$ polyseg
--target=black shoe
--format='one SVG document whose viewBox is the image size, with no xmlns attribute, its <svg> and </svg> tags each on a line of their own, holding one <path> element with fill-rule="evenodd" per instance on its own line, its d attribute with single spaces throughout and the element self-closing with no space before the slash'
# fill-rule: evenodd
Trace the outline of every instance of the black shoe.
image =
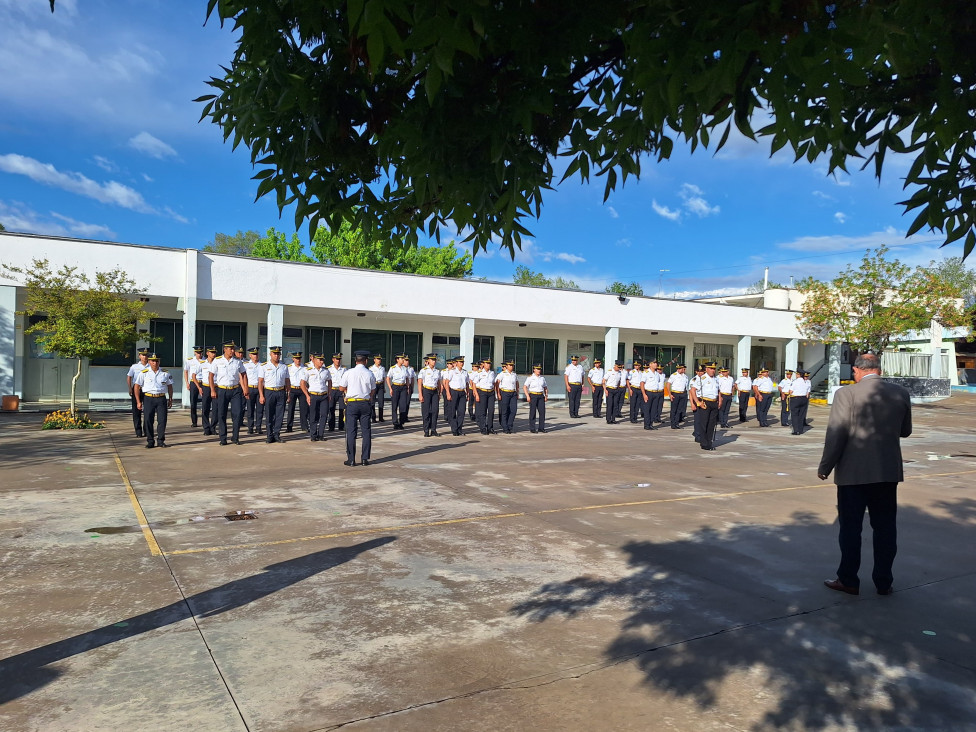
<svg viewBox="0 0 976 732">
<path fill-rule="evenodd" d="M 159 442 L 157 445 L 157 447 L 163 448 L 167 448 L 170 446 L 163 442 Z"/>
<path fill-rule="evenodd" d="M 286 433 L 291 433 L 293 430 L 293 428 L 291 427 L 287 427 L 285 430 Z"/>
<path fill-rule="evenodd" d="M 196 423 L 192 423 L 191 426 L 193 429 L 197 429 L 198 428 L 198 424 Z"/>
<path fill-rule="evenodd" d="M 530 429 L 530 433 L 534 434 L 538 432 L 537 431 L 536 429 Z"/>
<path fill-rule="evenodd" d="M 354 467 L 356 464 L 354 461 L 346 460 L 342 463 L 346 466 Z"/>
<path fill-rule="evenodd" d="M 371 421 L 371 423 L 377 423 L 377 419 L 376 418 L 372 418 Z"/>
<path fill-rule="evenodd" d="M 144 433 L 140 431 L 138 432 L 136 432 L 135 435 L 138 438 L 142 438 L 144 437 Z"/>
<path fill-rule="evenodd" d="M 228 445 L 228 442 L 225 440 L 220 440 L 219 444 L 222 446 L 224 446 Z"/>
<path fill-rule="evenodd" d="M 547 433 L 547 430 L 543 428 L 538 430 L 539 433 Z"/>
<path fill-rule="evenodd" d="M 430 433 L 430 436 L 436 437 L 440 437 L 440 434 L 435 430 Z"/>
<path fill-rule="evenodd" d="M 147 444 L 146 447 L 147 449 L 151 449 L 155 447 L 155 445 L 153 444 Z"/>
<path fill-rule="evenodd" d="M 369 466 L 369 460 L 365 459 L 364 458 L 361 462 L 361 465 L 365 466 Z"/>
<path fill-rule="evenodd" d="M 237 439 L 233 440 L 233 442 L 234 444 L 239 446 L 243 444 L 242 443 L 240 439 Z"/>
<path fill-rule="evenodd" d="M 380 417 L 378 421 L 381 422 L 381 423 L 387 421 L 382 417 Z"/>
<path fill-rule="evenodd" d="M 275 441 L 273 437 L 267 437 L 265 441 L 266 441 L 267 444 L 271 444 L 272 443 Z"/>
</svg>

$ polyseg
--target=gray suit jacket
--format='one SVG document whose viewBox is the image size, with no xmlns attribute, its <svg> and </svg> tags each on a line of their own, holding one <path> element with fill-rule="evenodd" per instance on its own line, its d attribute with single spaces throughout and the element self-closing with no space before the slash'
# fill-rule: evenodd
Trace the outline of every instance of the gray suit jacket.
<svg viewBox="0 0 976 732">
<path fill-rule="evenodd" d="M 839 389 L 835 394 L 827 426 L 824 449 L 818 471 L 819 475 L 828 475 L 834 470 L 834 482 L 838 485 L 853 485 L 883 482 L 899 482 L 903 480 L 903 467 L 900 446 L 900 438 L 908 437 L 912 431 L 910 393 L 901 386 L 883 381 L 880 377 L 868 376 L 856 384 Z"/>
</svg>

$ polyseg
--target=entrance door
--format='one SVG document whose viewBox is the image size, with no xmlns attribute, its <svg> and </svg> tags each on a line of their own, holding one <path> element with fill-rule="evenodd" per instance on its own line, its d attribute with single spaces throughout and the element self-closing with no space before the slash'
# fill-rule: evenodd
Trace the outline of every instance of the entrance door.
<svg viewBox="0 0 976 732">
<path fill-rule="evenodd" d="M 72 380 L 77 370 L 77 360 L 60 358 L 55 354 L 44 351 L 42 346 L 36 341 L 36 335 L 26 336 L 30 347 L 24 377 L 24 401 L 68 402 L 70 398 Z M 79 401 L 88 401 L 88 359 L 82 363 L 82 373 L 77 385 L 76 396 Z M 34 316 L 30 325 L 42 319 Z"/>
</svg>

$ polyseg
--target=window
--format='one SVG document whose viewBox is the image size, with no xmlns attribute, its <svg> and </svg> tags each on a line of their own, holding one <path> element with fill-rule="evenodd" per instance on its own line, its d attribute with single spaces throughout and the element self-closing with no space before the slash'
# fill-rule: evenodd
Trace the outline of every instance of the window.
<svg viewBox="0 0 976 732">
<path fill-rule="evenodd" d="M 504 341 L 504 360 L 514 360 L 516 373 L 530 373 L 534 364 L 541 362 L 543 374 L 557 374 L 558 340 L 554 339 L 542 339 L 514 338 L 506 337 Z"/>
<path fill-rule="evenodd" d="M 291 364 L 290 354 L 294 352 L 305 351 L 305 329 L 301 327 L 282 327 L 282 343 L 268 344 L 268 330 L 267 325 L 259 325 L 259 334 L 258 345 L 260 358 L 270 358 L 267 349 L 269 345 L 279 345 L 283 348 L 281 358 L 283 363 Z"/>
<path fill-rule="evenodd" d="M 605 369 L 610 369 L 613 365 L 613 361 L 608 361 L 606 355 L 606 349 L 605 342 L 595 342 L 593 345 L 593 358 L 602 360 Z M 625 346 L 623 342 L 618 342 L 618 350 L 616 360 L 620 360 L 625 361 Z"/>
<path fill-rule="evenodd" d="M 327 364 L 331 364 L 332 354 L 342 352 L 341 341 L 341 330 L 336 328 L 307 327 L 306 332 L 306 346 L 305 350 L 306 360 L 308 360 L 308 353 L 319 352 L 323 354 Z M 344 363 L 349 364 L 348 354 L 344 354 Z"/>
<path fill-rule="evenodd" d="M 725 367 L 730 369 L 730 372 L 734 370 L 734 365 L 735 347 L 727 344 L 715 344 L 699 343 L 694 345 L 694 366 L 696 367 L 703 361 L 713 361 L 717 362 L 719 368 Z"/>
<path fill-rule="evenodd" d="M 493 336 L 482 336 L 474 335 L 474 350 L 473 357 L 475 364 L 485 359 L 493 359 L 494 341 Z"/>
<path fill-rule="evenodd" d="M 150 322 L 150 335 L 152 339 L 149 344 L 150 350 L 155 352 L 160 358 L 160 366 L 164 368 L 182 367 L 184 356 L 182 352 L 183 348 L 183 325 L 182 320 L 173 320 L 155 319 Z M 189 353 L 184 357 L 189 357 Z"/>
<path fill-rule="evenodd" d="M 654 344 L 634 344 L 633 351 L 633 357 L 643 361 L 656 359 L 666 374 L 669 375 L 675 371 L 678 364 L 685 363 L 685 347 Z"/>
<path fill-rule="evenodd" d="M 196 334 L 198 339 L 204 341 L 195 345 L 201 345 L 205 348 L 214 347 L 218 349 L 218 356 L 222 355 L 221 347 L 223 343 L 231 341 L 246 348 L 250 347 L 243 342 L 246 335 L 246 323 L 196 321 Z"/>
<path fill-rule="evenodd" d="M 421 363 L 422 334 L 409 332 L 361 330 L 352 330 L 352 351 L 365 350 L 373 354 L 382 354 L 385 364 L 390 365 L 395 363 L 394 355 L 402 351 L 410 358 L 411 364 L 415 368 L 419 367 Z"/>
</svg>

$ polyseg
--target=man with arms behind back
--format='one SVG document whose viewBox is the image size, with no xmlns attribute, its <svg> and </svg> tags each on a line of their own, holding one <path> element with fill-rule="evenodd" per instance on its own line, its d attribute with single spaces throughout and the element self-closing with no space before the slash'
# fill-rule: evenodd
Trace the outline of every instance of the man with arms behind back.
<svg viewBox="0 0 976 732">
<path fill-rule="evenodd" d="M 873 531 L 874 565 L 872 576 L 879 594 L 887 595 L 892 593 L 892 566 L 896 551 L 896 486 L 904 478 L 899 438 L 908 437 L 912 431 L 910 395 L 903 387 L 881 380 L 880 358 L 871 352 L 857 357 L 853 367 L 855 384 L 838 390 L 834 397 L 826 432 L 824 451 L 817 475 L 824 481 L 833 470 L 837 488 L 841 560 L 836 579 L 824 581 L 828 588 L 850 594 L 858 594 L 862 526 L 864 511 L 868 510 Z"/>
</svg>

